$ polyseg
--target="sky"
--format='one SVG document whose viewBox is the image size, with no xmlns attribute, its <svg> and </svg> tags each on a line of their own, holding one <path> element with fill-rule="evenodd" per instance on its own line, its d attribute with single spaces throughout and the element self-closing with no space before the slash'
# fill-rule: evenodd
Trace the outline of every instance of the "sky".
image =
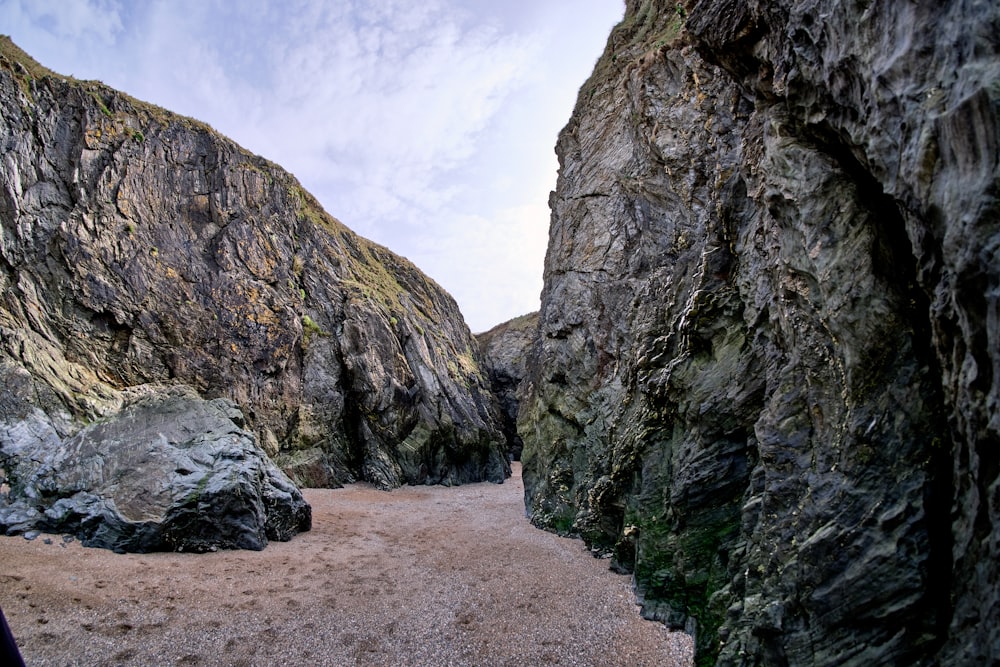
<svg viewBox="0 0 1000 667">
<path fill-rule="evenodd" d="M 201 121 L 294 174 L 329 212 L 358 233 L 408 258 L 454 296 L 474 333 L 538 308 L 549 222 L 548 193 L 554 189 L 558 165 L 554 152 L 558 131 L 568 122 L 578 91 L 590 73 L 625 5 L 617 0 L 0 0 L 0 30 L 47 68 L 81 79 L 96 79 L 136 97 Z"/>
</svg>

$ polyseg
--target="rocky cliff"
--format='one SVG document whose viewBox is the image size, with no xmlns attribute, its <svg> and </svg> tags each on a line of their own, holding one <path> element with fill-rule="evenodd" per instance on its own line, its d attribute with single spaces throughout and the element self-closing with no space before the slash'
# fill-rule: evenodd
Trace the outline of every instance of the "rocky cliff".
<svg viewBox="0 0 1000 667">
<path fill-rule="evenodd" d="M 519 416 L 527 507 L 536 525 L 579 535 L 634 576 L 645 614 L 696 633 L 699 665 L 994 664 L 1000 659 L 1000 213 L 997 203 L 1000 147 L 1000 8 L 995 3 L 738 0 L 703 1 L 627 0 L 626 10 L 557 144 L 561 172 L 555 193 L 537 346 Z"/>
<path fill-rule="evenodd" d="M 499 402 L 503 417 L 502 428 L 508 443 L 510 456 L 514 460 L 520 460 L 523 442 L 517 431 L 517 419 L 520 403 L 520 388 L 528 372 L 528 362 L 531 350 L 535 343 L 538 326 L 538 313 L 534 312 L 500 324 L 487 331 L 475 336 L 486 358 L 492 389 Z"/>
<path fill-rule="evenodd" d="M 0 224 L 0 357 L 36 380 L 34 403 L 51 420 L 60 437 L 71 437 L 83 424 L 118 413 L 123 403 L 121 390 L 138 385 L 184 384 L 206 399 L 227 398 L 242 411 L 259 444 L 300 484 L 326 486 L 363 478 L 385 489 L 408 483 L 501 482 L 509 472 L 497 409 L 476 345 L 453 299 L 408 261 L 360 237 L 327 214 L 289 173 L 246 151 L 199 122 L 164 111 L 95 82 L 73 80 L 45 70 L 4 37 L 0 67 Z"/>
</svg>

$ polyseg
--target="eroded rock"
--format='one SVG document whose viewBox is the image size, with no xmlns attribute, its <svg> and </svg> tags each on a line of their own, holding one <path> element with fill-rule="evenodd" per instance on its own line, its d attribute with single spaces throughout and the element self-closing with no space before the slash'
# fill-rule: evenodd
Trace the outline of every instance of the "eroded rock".
<svg viewBox="0 0 1000 667">
<path fill-rule="evenodd" d="M 520 460 L 523 444 L 516 425 L 520 402 L 520 389 L 529 372 L 527 366 L 531 351 L 537 337 L 538 313 L 531 313 L 498 325 L 487 331 L 476 336 L 486 358 L 493 392 L 497 396 L 503 416 L 502 426 L 512 460 Z"/>
<path fill-rule="evenodd" d="M 406 260 L 362 238 L 328 215 L 292 176 L 266 160 L 250 154 L 202 124 L 133 99 L 98 82 L 81 82 L 50 73 L 3 37 L 0 62 L 0 137 L 5 149 L 0 165 L 0 291 L 0 356 L 26 369 L 45 390 L 43 410 L 62 434 L 72 434 L 83 422 L 115 413 L 116 390 L 149 383 L 182 382 L 208 398 L 226 397 L 239 407 L 260 444 L 301 483 L 339 484 L 363 478 L 384 489 L 411 483 L 501 482 L 509 473 L 499 413 L 475 343 L 452 297 Z"/>
<path fill-rule="evenodd" d="M 204 400 L 188 387 L 133 389 L 118 415 L 86 427 L 71 437 L 61 438 L 41 410 L 24 402 L 18 406 L 19 395 L 6 391 L 3 402 L 6 413 L 0 427 L 0 462 L 9 475 L 11 491 L 6 504 L 0 505 L 0 528 L 10 535 L 36 530 L 76 535 L 85 545 L 132 553 L 165 550 L 202 552 L 220 549 L 263 549 L 270 540 L 285 541 L 311 527 L 311 509 L 290 479 L 274 466 L 246 429 L 241 411 L 227 399 Z M 12 420 L 18 411 L 28 413 Z"/>
<path fill-rule="evenodd" d="M 527 505 L 537 525 L 583 536 L 595 551 L 612 555 L 617 568 L 634 571 L 645 615 L 696 632 L 699 664 L 750 665 L 888 664 L 988 664 L 1000 660 L 998 418 L 1000 271 L 997 205 L 1000 72 L 997 44 L 998 8 L 990 3 L 691 2 L 631 1 L 559 139 L 560 177 L 555 194 L 536 355 L 519 415 Z"/>
</svg>

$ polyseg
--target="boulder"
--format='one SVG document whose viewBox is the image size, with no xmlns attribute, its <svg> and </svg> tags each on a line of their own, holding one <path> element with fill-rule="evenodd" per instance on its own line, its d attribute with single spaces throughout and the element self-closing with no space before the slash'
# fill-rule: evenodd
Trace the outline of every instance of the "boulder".
<svg viewBox="0 0 1000 667">
<path fill-rule="evenodd" d="M 19 407 L 9 390 L 4 398 L 5 417 L 0 426 L 0 463 L 9 477 L 10 493 L 0 507 L 0 529 L 11 535 L 37 530 L 75 535 L 87 546 L 108 548 L 120 552 L 145 552 L 163 550 L 203 552 L 221 549 L 263 549 L 270 540 L 285 541 L 311 527 L 311 510 L 296 486 L 270 461 L 246 427 L 241 411 L 228 399 L 204 400 L 186 386 L 133 389 L 118 414 L 85 427 L 71 437 L 61 438 L 41 409 L 22 403 Z M 11 419 L 20 407 L 21 419 Z"/>
</svg>

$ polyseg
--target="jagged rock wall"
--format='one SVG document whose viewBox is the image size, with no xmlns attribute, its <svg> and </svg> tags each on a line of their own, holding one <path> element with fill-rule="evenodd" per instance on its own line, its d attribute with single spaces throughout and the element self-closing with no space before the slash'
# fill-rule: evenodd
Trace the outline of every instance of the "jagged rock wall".
<svg viewBox="0 0 1000 667">
<path fill-rule="evenodd" d="M 147 383 L 183 382 L 206 398 L 227 397 L 241 408 L 263 447 L 301 484 L 325 486 L 363 478 L 385 488 L 411 483 L 501 482 L 509 472 L 497 408 L 476 345 L 453 299 L 408 261 L 360 237 L 326 214 L 290 174 L 242 149 L 204 125 L 137 101 L 99 83 L 70 80 L 43 69 L 4 37 L 0 74 L 0 139 L 4 147 L 0 170 L 0 354 L 43 381 L 38 405 L 69 435 L 85 420 L 116 413 L 121 404 L 119 389 Z"/>
<path fill-rule="evenodd" d="M 557 145 L 561 168 L 555 195 L 537 347 L 519 417 L 527 507 L 537 525 L 582 535 L 595 550 L 613 554 L 616 568 L 633 570 L 646 615 L 697 633 L 698 664 L 752 665 L 915 664 L 989 664 L 1000 659 L 1000 529 L 1000 384 L 1000 254 L 997 195 L 1000 124 L 1000 9 L 993 3 L 927 3 L 631 0 Z"/>
<path fill-rule="evenodd" d="M 517 431 L 517 419 L 520 403 L 519 391 L 528 372 L 528 359 L 537 337 L 538 313 L 534 312 L 500 324 L 486 332 L 477 334 L 476 338 L 486 358 L 492 389 L 498 399 L 503 417 L 502 425 L 512 460 L 520 460 L 523 442 Z"/>
</svg>

